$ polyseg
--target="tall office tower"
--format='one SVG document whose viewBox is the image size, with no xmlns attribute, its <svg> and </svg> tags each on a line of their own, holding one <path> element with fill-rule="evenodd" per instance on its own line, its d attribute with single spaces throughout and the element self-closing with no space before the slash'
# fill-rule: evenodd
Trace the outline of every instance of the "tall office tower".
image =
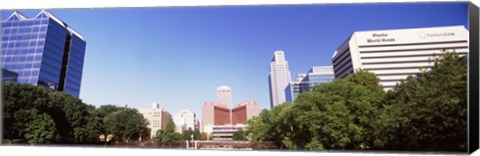
<svg viewBox="0 0 480 156">
<path fill-rule="evenodd" d="M 223 104 L 227 106 L 230 106 L 232 102 L 232 98 L 231 89 L 229 86 L 221 86 L 217 88 L 217 102 L 221 104 Z"/>
<path fill-rule="evenodd" d="M 270 98 L 271 108 L 286 101 L 285 89 L 291 81 L 291 75 L 288 67 L 288 63 L 285 59 L 284 52 L 282 51 L 275 51 L 272 60 L 270 64 L 269 85 L 270 93 Z"/>
<path fill-rule="evenodd" d="M 228 86 L 221 86 L 217 88 L 217 101 L 218 103 L 226 105 L 227 107 L 231 105 L 232 103 L 232 99 L 231 88 Z M 232 116 L 230 111 L 229 116 L 231 122 L 232 120 Z"/>
<path fill-rule="evenodd" d="M 82 36 L 71 27 L 47 11 L 43 10 L 33 18 L 28 18 L 16 11 L 10 15 L 7 19 L 1 22 L 2 39 L 1 52 L 1 66 L 2 68 L 18 74 L 17 82 L 44 86 L 53 91 L 62 91 L 78 97 L 80 93 L 80 90 L 85 52 L 86 42 Z M 5 78 L 6 74 L 1 77 Z"/>
<path fill-rule="evenodd" d="M 410 76 L 418 73 L 423 69 L 429 70 L 434 64 L 435 59 L 441 54 L 443 50 L 450 51 L 454 51 L 464 56 L 468 54 L 469 48 L 469 31 L 462 26 L 447 26 L 443 27 L 435 27 L 407 29 L 364 31 L 355 32 L 341 45 L 336 50 L 332 57 L 335 78 L 343 78 L 350 74 L 354 74 L 359 68 L 376 74 L 385 90 L 389 90 L 394 88 L 396 84 Z"/>
<path fill-rule="evenodd" d="M 176 132 L 181 133 L 186 130 L 195 130 L 196 128 L 196 115 L 190 110 L 186 109 L 182 109 L 174 115 L 173 119 L 176 126 Z"/>
<path fill-rule="evenodd" d="M 313 91 L 313 88 L 317 85 L 328 82 L 331 82 L 334 78 L 333 66 L 313 66 L 305 75 L 304 73 L 300 74 L 298 74 L 295 82 L 291 82 L 286 88 L 285 90 L 286 98 L 288 102 L 293 102 L 294 100 L 300 93 L 305 92 Z"/>
</svg>

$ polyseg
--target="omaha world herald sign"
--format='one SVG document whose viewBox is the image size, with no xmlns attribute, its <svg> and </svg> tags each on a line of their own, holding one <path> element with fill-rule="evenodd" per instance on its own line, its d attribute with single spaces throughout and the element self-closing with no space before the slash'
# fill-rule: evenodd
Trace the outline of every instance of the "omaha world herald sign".
<svg viewBox="0 0 480 156">
<path fill-rule="evenodd" d="M 395 42 L 395 38 L 391 37 L 386 33 L 374 33 L 370 36 L 372 36 L 372 38 L 367 38 L 367 43 L 371 43 L 384 42 Z"/>
<path fill-rule="evenodd" d="M 396 37 L 392 37 L 394 36 L 401 37 L 399 38 L 405 37 L 404 34 L 396 34 L 395 32 L 393 36 L 391 33 L 371 33 L 366 39 L 366 43 L 378 43 L 395 42 L 397 41 Z M 450 31 L 448 32 L 423 32 L 423 31 L 418 33 L 418 37 L 423 40 L 423 39 L 434 38 L 454 37 L 456 35 L 455 32 Z M 412 37 L 414 36 L 412 33 Z M 396 36 L 399 35 L 401 36 Z"/>
</svg>

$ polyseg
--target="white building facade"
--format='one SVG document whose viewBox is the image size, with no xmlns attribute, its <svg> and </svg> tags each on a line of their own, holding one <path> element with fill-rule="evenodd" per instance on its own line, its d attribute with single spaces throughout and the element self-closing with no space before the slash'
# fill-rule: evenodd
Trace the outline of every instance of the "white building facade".
<svg viewBox="0 0 480 156">
<path fill-rule="evenodd" d="M 138 109 L 139 111 L 149 123 L 147 127 L 150 129 L 150 137 L 153 138 L 158 130 L 162 129 L 163 110 L 163 108 L 160 108 L 158 103 L 153 103 L 151 109 Z"/>
<path fill-rule="evenodd" d="M 206 134 L 211 134 L 213 139 L 213 140 L 222 141 L 229 141 L 233 140 L 233 136 L 235 132 L 240 131 L 241 131 L 245 128 L 244 124 L 237 124 L 235 125 L 216 125 L 211 127 L 211 132 Z"/>
<path fill-rule="evenodd" d="M 289 62 L 285 60 L 285 56 L 283 51 L 275 51 L 270 66 L 269 80 L 270 98 L 271 108 L 279 104 L 286 102 L 285 88 L 288 86 L 291 81 L 291 74 L 289 70 L 288 63 Z"/>
<path fill-rule="evenodd" d="M 181 133 L 186 130 L 196 130 L 196 114 L 194 113 L 190 110 L 186 109 L 182 109 L 174 115 L 173 120 L 176 126 L 176 132 Z"/>
<path fill-rule="evenodd" d="M 397 83 L 411 75 L 415 75 L 423 70 L 427 70 L 433 67 L 435 59 L 445 51 L 454 51 L 462 55 L 467 55 L 469 50 L 469 31 L 463 26 L 447 26 L 443 27 L 433 27 L 425 28 L 403 29 L 367 31 L 354 32 L 335 52 L 332 57 L 333 66 L 335 78 L 343 78 L 350 74 L 354 74 L 356 70 L 361 69 L 376 74 L 385 90 L 393 89 Z"/>
</svg>

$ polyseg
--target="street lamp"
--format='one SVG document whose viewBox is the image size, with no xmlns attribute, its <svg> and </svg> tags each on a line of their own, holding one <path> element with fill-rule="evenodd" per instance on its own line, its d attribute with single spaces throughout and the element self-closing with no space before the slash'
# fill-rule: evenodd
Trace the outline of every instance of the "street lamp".
<svg viewBox="0 0 480 156">
<path fill-rule="evenodd" d="M 191 140 L 193 144 L 194 142 L 194 136 L 195 135 L 191 134 Z"/>
</svg>

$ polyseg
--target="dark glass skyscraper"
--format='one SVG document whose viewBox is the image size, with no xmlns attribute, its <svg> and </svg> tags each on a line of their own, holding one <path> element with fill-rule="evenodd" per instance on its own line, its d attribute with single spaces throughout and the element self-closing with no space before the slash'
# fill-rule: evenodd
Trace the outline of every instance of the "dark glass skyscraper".
<svg viewBox="0 0 480 156">
<path fill-rule="evenodd" d="M 27 83 L 46 86 L 50 90 L 63 91 L 75 96 L 79 96 L 80 90 L 86 42 L 82 36 L 62 21 L 43 9 L 35 18 L 28 18 L 18 12 L 14 12 L 5 20 L 1 22 L 2 33 L 1 58 L 1 64 L 2 68 L 17 74 L 17 82 L 22 83 Z M 4 73 L 1 78 L 5 78 L 6 74 Z"/>
</svg>

